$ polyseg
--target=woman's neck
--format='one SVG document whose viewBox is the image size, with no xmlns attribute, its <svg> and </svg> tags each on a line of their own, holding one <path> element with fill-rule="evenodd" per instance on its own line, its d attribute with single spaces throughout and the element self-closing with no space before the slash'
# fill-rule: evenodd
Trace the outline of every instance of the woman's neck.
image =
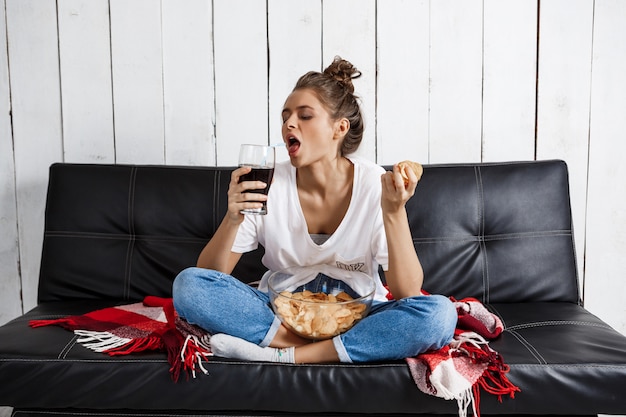
<svg viewBox="0 0 626 417">
<path fill-rule="evenodd" d="M 297 181 L 298 189 L 323 196 L 328 194 L 332 194 L 339 190 L 344 190 L 348 184 L 352 184 L 353 178 L 353 165 L 350 160 L 342 156 L 337 156 L 337 158 L 317 162 L 309 166 L 297 168 Z"/>
<path fill-rule="evenodd" d="M 319 164 L 305 168 L 299 168 L 297 174 L 297 190 L 301 207 L 309 233 L 318 234 L 333 234 L 339 226 L 348 210 L 352 196 L 353 187 L 354 169 L 352 162 L 345 158 L 341 157 L 332 163 L 326 164 Z"/>
</svg>

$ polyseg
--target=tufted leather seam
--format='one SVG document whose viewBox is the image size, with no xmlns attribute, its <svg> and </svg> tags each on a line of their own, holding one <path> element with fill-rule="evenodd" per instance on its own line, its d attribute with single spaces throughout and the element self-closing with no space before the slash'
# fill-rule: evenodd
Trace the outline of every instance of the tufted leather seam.
<svg viewBox="0 0 626 417">
<path fill-rule="evenodd" d="M 508 240 L 528 238 L 559 237 L 571 237 L 572 235 L 571 230 L 549 230 L 547 231 L 515 233 L 510 233 L 489 235 L 477 236 L 472 235 L 470 236 L 447 236 L 437 237 L 415 238 L 412 240 L 416 243 L 428 243 L 451 242 L 471 242 L 482 243 L 481 241 L 487 241 Z"/>
<path fill-rule="evenodd" d="M 217 414 L 217 412 L 207 411 L 206 413 L 203 411 L 199 411 L 203 414 L 185 414 L 183 410 L 173 410 L 174 412 L 165 411 L 161 413 L 149 412 L 147 413 L 142 410 L 137 414 L 114 412 L 107 410 L 104 413 L 96 410 L 83 412 L 77 411 L 70 411 L 67 409 L 61 409 L 61 411 L 49 411 L 38 409 L 34 410 L 25 408 L 18 410 L 14 410 L 12 417 L 18 417 L 23 414 L 30 415 L 36 414 L 40 415 L 63 416 L 81 416 L 86 417 L 105 414 L 106 416 L 115 417 L 199 417 L 220 417 L 224 416 L 243 417 L 257 415 L 255 411 L 251 411 L 251 413 L 241 414 Z"/>
<path fill-rule="evenodd" d="M 12 417 L 17 417 L 23 414 L 31 415 L 33 414 L 57 416 L 82 416 L 86 417 L 96 415 L 101 415 L 104 413 L 93 410 L 89 412 L 71 411 L 64 409 L 61 411 L 50 411 L 38 409 L 37 410 L 25 409 L 20 410 L 14 410 Z M 139 414 L 135 414 L 115 412 L 111 412 L 110 410 L 105 410 L 106 416 L 129 417 L 167 417 L 171 416 L 192 417 L 188 414 L 156 413 L 152 412 L 144 413 L 142 409 Z M 222 414 L 215 414 L 194 414 L 193 416 L 219 417 Z M 240 416 L 244 417 L 244 415 Z"/>
<path fill-rule="evenodd" d="M 483 285 L 483 302 L 489 302 L 490 295 L 489 274 L 489 265 L 485 241 L 485 210 L 484 187 L 482 176 L 482 172 L 480 167 L 476 167 L 475 170 L 476 174 L 478 198 L 478 223 L 479 227 L 478 234 L 478 239 L 480 246 L 480 254 L 481 252 L 483 271 L 482 270 Z"/>
<path fill-rule="evenodd" d="M 417 238 L 413 238 L 413 243 L 422 243 L 426 244 L 430 243 L 451 242 L 463 242 L 476 243 L 480 239 L 476 236 L 450 236 L 448 237 L 439 237 Z"/>
<path fill-rule="evenodd" d="M 547 364 L 547 362 L 535 348 L 532 344 L 525 339 L 522 335 L 515 331 L 510 329 L 504 330 L 509 333 L 515 337 L 518 341 L 524 345 L 529 352 L 539 363 L 543 364 Z"/>
<path fill-rule="evenodd" d="M 158 414 L 152 413 L 145 413 L 141 412 L 140 414 L 118 413 L 105 410 L 107 416 L 130 417 L 145 417 L 150 416 L 154 417 L 175 416 L 183 416 L 190 417 L 185 414 L 166 414 L 162 413 Z M 28 415 L 36 414 L 57 416 L 61 415 L 59 411 L 33 410 L 25 409 L 23 410 L 15 410 L 12 417 L 17 417 L 24 413 Z M 62 409 L 62 416 L 84 416 L 86 417 L 96 415 L 100 415 L 103 413 L 97 411 L 91 412 L 77 412 L 79 411 L 72 412 L 66 409 Z M 215 414 L 205 414 L 205 416 L 218 416 Z"/>
<path fill-rule="evenodd" d="M 506 330 L 514 330 L 539 327 L 547 326 L 570 325 L 576 325 L 597 327 L 601 328 L 612 329 L 611 327 L 605 324 L 588 322 L 581 321 L 567 320 L 551 320 L 549 321 L 535 322 L 516 325 L 510 327 Z"/>
<path fill-rule="evenodd" d="M 395 368 L 400 367 L 405 368 L 409 365 L 402 361 L 394 364 L 368 364 L 364 363 L 352 364 L 343 363 L 340 365 L 332 363 L 324 364 L 295 364 L 267 362 L 249 361 L 240 360 L 234 361 L 226 361 L 211 359 L 204 362 L 210 365 L 248 366 L 253 365 L 257 366 L 259 365 L 276 367 L 295 367 L 301 369 L 305 367 L 312 368 L 350 369 L 354 368 L 358 369 L 371 368 Z M 35 363 L 60 362 L 93 363 L 162 363 L 167 362 L 166 358 L 160 359 L 139 359 L 136 355 L 134 359 L 122 359 L 123 355 L 116 357 L 108 357 L 111 359 L 74 359 L 48 358 L 0 358 L 0 362 L 31 362 Z"/>
<path fill-rule="evenodd" d="M 64 362 L 87 363 L 163 363 L 168 361 L 165 359 L 161 360 L 131 359 L 126 360 L 114 359 L 107 360 L 85 359 L 69 359 L 65 358 L 47 359 L 21 358 L 12 358 L 8 359 L 0 358 L 0 362 L 29 362 L 36 363 L 43 362 L 41 363 L 56 362 Z"/>
<path fill-rule="evenodd" d="M 526 238 L 556 237 L 571 237 L 572 235 L 571 230 L 548 230 L 544 231 L 537 231 L 525 232 L 513 233 L 495 234 L 483 236 L 485 240 L 506 240 Z"/>
<path fill-rule="evenodd" d="M 125 240 L 129 239 L 129 234 L 113 234 L 101 233 L 83 232 L 61 231 L 60 232 L 46 233 L 46 237 L 73 238 L 96 239 Z M 136 235 L 135 233 L 134 238 L 135 241 L 157 241 L 180 242 L 205 242 L 206 239 L 192 237 L 176 236 Z"/>
<path fill-rule="evenodd" d="M 76 344 L 77 339 L 77 335 L 74 334 L 74 335 L 68 342 L 64 347 L 59 354 L 58 358 L 61 359 L 66 359 L 67 354 L 69 353 Z"/>
<path fill-rule="evenodd" d="M 132 270 L 132 260 L 135 240 L 134 209 L 135 187 L 137 171 L 137 167 L 132 167 L 129 180 L 128 211 L 128 238 L 129 238 L 126 256 L 125 271 L 123 295 L 125 299 L 130 298 L 130 286 Z"/>
<path fill-rule="evenodd" d="M 626 368 L 625 366 L 616 365 L 612 364 L 584 364 L 580 363 L 578 364 L 511 364 L 509 368 L 535 368 L 539 367 L 541 368 L 545 367 L 556 368 L 590 368 L 594 369 L 597 368 L 623 370 Z"/>
<path fill-rule="evenodd" d="M 0 362 L 30 362 L 35 363 L 58 362 L 97 363 L 146 363 L 144 364 L 156 363 L 160 364 L 166 362 L 166 359 L 160 360 L 155 359 L 151 360 L 144 359 L 124 360 L 119 358 L 106 360 L 71 359 L 67 360 L 55 359 L 33 359 L 9 358 L 11 359 L 0 358 Z M 624 365 L 602 364 L 559 364 L 538 363 L 534 364 L 508 364 L 512 368 L 542 368 L 546 367 L 557 368 L 604 368 L 622 370 L 626 368 Z M 342 368 L 379 368 L 402 367 L 407 367 L 407 365 L 402 363 L 397 364 L 375 365 L 358 364 L 353 366 L 346 364 L 341 365 Z M 259 362 L 242 361 L 232 362 L 220 361 L 211 359 L 205 363 L 219 365 L 247 366 L 262 364 Z M 287 366 L 294 367 L 322 367 L 336 368 L 337 365 L 330 364 L 326 365 L 322 364 L 309 364 L 305 365 L 297 364 L 284 364 L 262 363 L 263 366 L 279 366 L 283 367 Z"/>
</svg>

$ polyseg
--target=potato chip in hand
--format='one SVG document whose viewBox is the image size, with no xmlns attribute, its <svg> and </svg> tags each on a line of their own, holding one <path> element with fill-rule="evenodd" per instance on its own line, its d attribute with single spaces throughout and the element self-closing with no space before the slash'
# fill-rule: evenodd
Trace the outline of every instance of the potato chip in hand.
<svg viewBox="0 0 626 417">
<path fill-rule="evenodd" d="M 413 171 L 416 176 L 418 181 L 419 181 L 423 173 L 423 169 L 422 165 L 416 162 L 406 160 L 398 163 L 398 167 L 401 175 L 403 179 L 405 188 L 409 185 L 409 176 L 408 171 L 409 169 L 413 170 Z"/>
</svg>

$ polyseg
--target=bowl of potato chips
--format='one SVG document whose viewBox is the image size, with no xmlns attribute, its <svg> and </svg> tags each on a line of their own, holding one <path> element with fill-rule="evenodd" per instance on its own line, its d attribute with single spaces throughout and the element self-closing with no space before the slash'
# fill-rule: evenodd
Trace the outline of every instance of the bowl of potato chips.
<svg viewBox="0 0 626 417">
<path fill-rule="evenodd" d="M 268 279 L 268 290 L 273 310 L 285 326 L 302 337 L 317 340 L 329 339 L 348 330 L 369 313 L 375 290 L 374 280 L 367 274 L 357 271 L 349 271 L 327 265 L 296 267 L 272 273 Z"/>
</svg>

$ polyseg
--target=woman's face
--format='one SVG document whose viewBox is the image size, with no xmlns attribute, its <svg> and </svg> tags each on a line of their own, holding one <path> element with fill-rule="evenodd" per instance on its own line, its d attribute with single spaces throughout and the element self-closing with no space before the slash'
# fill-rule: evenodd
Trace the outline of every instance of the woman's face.
<svg viewBox="0 0 626 417">
<path fill-rule="evenodd" d="M 282 113 L 282 136 L 287 148 L 292 165 L 299 167 L 309 165 L 325 158 L 336 158 L 339 152 L 339 147 L 343 138 L 341 122 L 332 120 L 331 116 L 313 92 L 308 89 L 301 89 L 292 92 L 286 100 Z"/>
</svg>

